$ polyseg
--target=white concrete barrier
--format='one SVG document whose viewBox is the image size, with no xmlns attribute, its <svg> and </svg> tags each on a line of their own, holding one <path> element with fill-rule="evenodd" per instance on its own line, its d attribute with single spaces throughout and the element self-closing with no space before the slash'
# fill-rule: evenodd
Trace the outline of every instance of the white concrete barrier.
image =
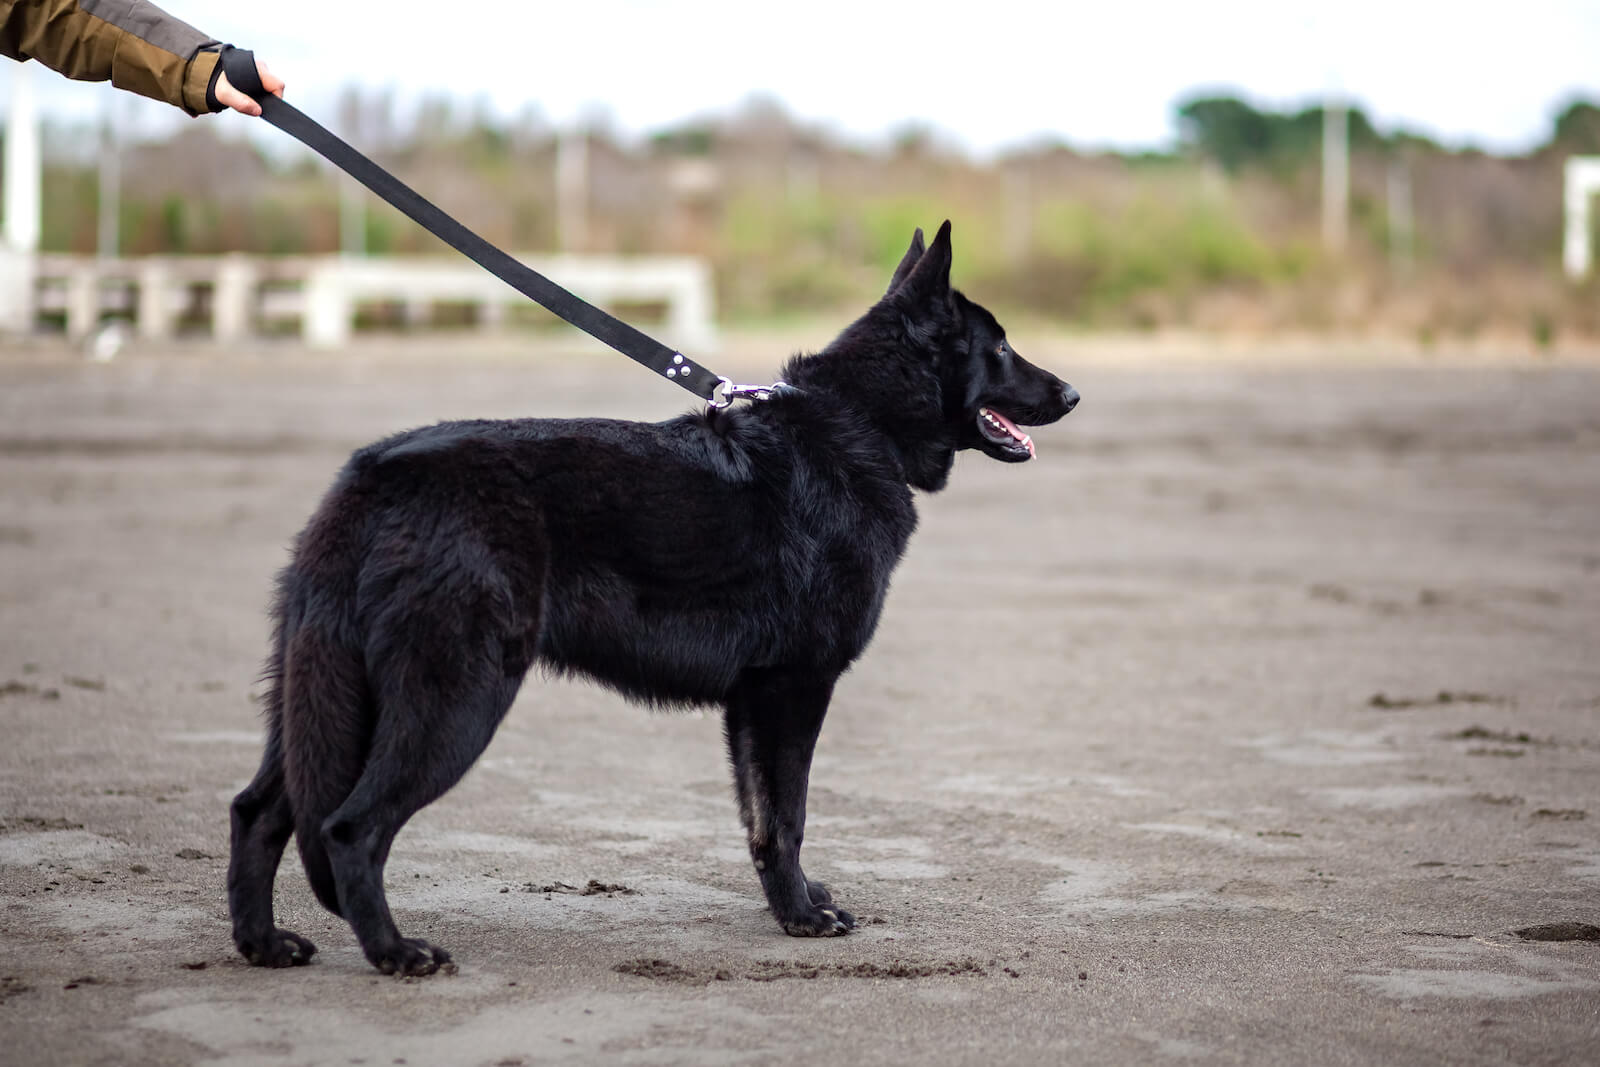
<svg viewBox="0 0 1600 1067">
<path fill-rule="evenodd" d="M 314 347 L 337 347 L 348 342 L 358 304 L 365 301 L 401 302 L 412 310 L 437 302 L 467 303 L 478 308 L 478 321 L 490 326 L 502 321 L 506 308 L 528 302 L 526 297 L 472 263 L 415 259 L 330 257 L 317 263 L 306 277 L 304 337 Z M 703 261 L 690 257 L 519 256 L 520 261 L 586 300 L 603 307 L 622 302 L 660 302 L 666 306 L 666 318 L 659 330 L 664 342 L 701 351 L 714 344 L 713 293 L 709 268 Z"/>
<path fill-rule="evenodd" d="M 67 337 L 77 342 L 93 332 L 107 312 L 132 307 L 139 337 L 153 342 L 171 339 L 182 316 L 193 308 L 197 291 L 209 293 L 210 334 L 219 342 L 232 343 L 285 319 L 298 318 L 302 337 L 311 347 L 336 348 L 350 341 L 361 304 L 381 301 L 403 305 L 408 326 L 423 322 L 436 303 L 471 304 L 479 328 L 501 329 L 510 308 L 528 303 L 527 298 L 474 264 L 463 260 L 387 257 L 257 257 L 233 254 L 216 257 L 99 257 L 55 255 L 10 258 L 0 266 L 0 300 L 17 304 L 4 326 L 22 333 L 42 314 L 65 315 Z M 665 321 L 638 325 L 670 345 L 705 352 L 716 344 L 713 285 L 708 265 L 693 257 L 520 256 L 521 261 L 601 308 L 624 303 L 662 304 Z"/>
<path fill-rule="evenodd" d="M 1590 272 L 1592 261 L 1590 218 L 1590 204 L 1595 195 L 1600 193 L 1600 156 L 1573 156 L 1566 160 L 1564 170 L 1564 197 L 1565 219 L 1563 253 L 1564 268 L 1569 278 L 1579 281 Z"/>
</svg>

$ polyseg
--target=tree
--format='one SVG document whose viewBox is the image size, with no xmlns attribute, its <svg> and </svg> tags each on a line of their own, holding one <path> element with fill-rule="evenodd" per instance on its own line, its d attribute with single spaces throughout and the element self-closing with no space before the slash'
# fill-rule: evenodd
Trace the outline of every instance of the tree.
<svg viewBox="0 0 1600 1067">
<path fill-rule="evenodd" d="M 1600 107 L 1584 100 L 1575 100 L 1562 110 L 1555 119 L 1553 145 L 1571 154 L 1600 154 Z"/>
<path fill-rule="evenodd" d="M 1221 164 L 1227 171 L 1236 172 L 1246 166 L 1268 165 L 1292 170 L 1319 160 L 1322 149 L 1324 109 L 1320 104 L 1292 113 L 1262 111 L 1234 97 L 1205 97 L 1185 102 L 1178 108 L 1180 135 L 1184 143 Z M 1347 112 L 1350 149 L 1354 152 L 1382 151 L 1388 144 L 1360 108 L 1350 107 Z"/>
<path fill-rule="evenodd" d="M 1180 139 L 1232 172 L 1244 165 L 1264 158 L 1272 149 L 1273 131 L 1269 117 L 1248 104 L 1234 97 L 1205 97 L 1182 103 L 1178 109 Z"/>
</svg>

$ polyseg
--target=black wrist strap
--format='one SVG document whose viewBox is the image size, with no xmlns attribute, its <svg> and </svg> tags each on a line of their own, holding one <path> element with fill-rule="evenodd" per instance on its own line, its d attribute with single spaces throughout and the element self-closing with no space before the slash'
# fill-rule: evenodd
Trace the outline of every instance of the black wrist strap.
<svg viewBox="0 0 1600 1067">
<path fill-rule="evenodd" d="M 680 353 L 572 294 L 480 237 L 357 150 L 288 103 L 264 90 L 251 50 L 224 47 L 220 62 L 231 85 L 259 102 L 265 120 L 307 145 L 452 247 L 561 318 L 705 400 L 714 401 L 722 377 L 688 360 Z"/>
</svg>

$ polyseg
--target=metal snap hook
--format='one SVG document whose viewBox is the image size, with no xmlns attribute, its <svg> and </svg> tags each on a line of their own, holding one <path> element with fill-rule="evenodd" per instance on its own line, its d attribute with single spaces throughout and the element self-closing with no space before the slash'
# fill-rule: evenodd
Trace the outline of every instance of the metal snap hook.
<svg viewBox="0 0 1600 1067">
<path fill-rule="evenodd" d="M 770 385 L 738 385 L 725 376 L 718 375 L 718 384 L 713 388 L 712 395 L 708 402 L 713 409 L 721 410 L 730 406 L 735 399 L 746 399 L 765 402 L 778 392 L 789 388 L 786 383 L 780 380 Z"/>
</svg>

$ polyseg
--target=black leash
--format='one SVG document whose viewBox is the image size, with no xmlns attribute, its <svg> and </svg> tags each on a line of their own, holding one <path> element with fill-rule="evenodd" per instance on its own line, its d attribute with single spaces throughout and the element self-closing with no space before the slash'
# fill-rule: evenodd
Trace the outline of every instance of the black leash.
<svg viewBox="0 0 1600 1067">
<path fill-rule="evenodd" d="M 259 102 L 264 120 L 300 140 L 442 240 L 554 314 L 717 407 L 725 407 L 735 398 L 764 399 L 786 386 L 738 386 L 624 322 L 590 304 L 536 272 L 473 232 L 380 166 L 290 104 L 264 89 L 251 51 L 226 46 L 219 61 L 230 84 Z"/>
</svg>

